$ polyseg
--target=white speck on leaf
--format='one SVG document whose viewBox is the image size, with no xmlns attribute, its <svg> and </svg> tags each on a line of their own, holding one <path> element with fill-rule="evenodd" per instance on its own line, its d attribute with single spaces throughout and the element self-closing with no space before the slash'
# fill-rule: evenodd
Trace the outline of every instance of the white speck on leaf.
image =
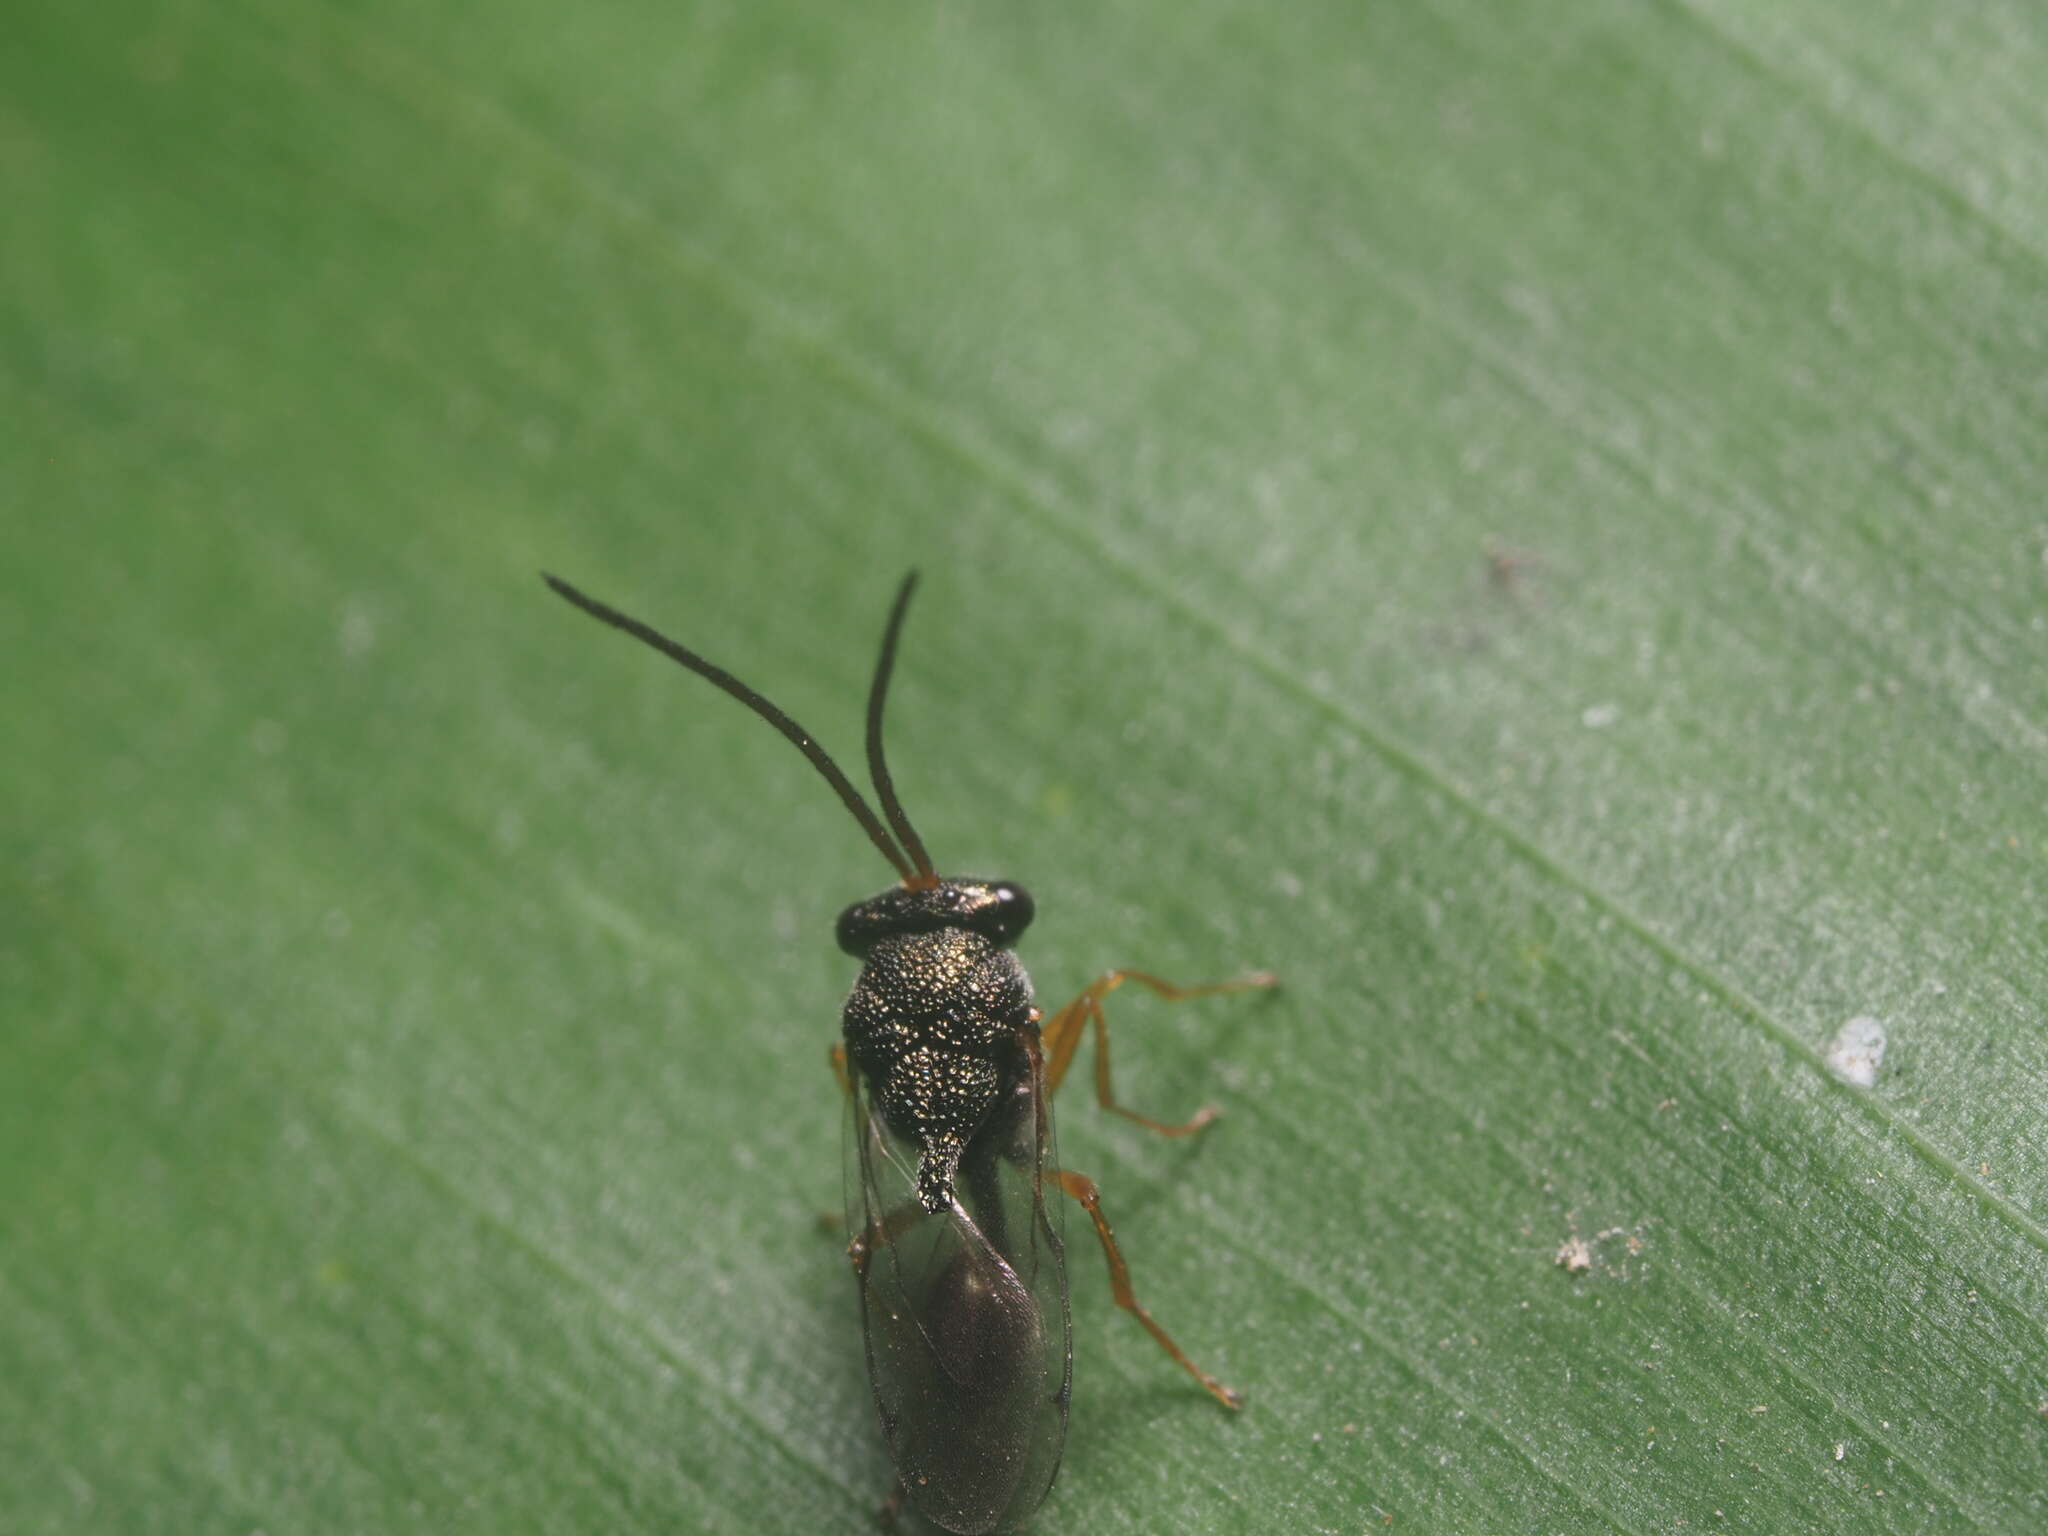
<svg viewBox="0 0 2048 1536">
<path fill-rule="evenodd" d="M 342 655 L 353 658 L 364 655 L 375 646 L 377 639 L 377 625 L 374 617 L 366 607 L 352 602 L 345 611 L 339 624 L 338 641 Z"/>
<path fill-rule="evenodd" d="M 1621 713 L 1620 707 L 1612 703 L 1601 703 L 1590 706 L 1583 710 L 1580 718 L 1582 726 L 1588 729 L 1602 729 L 1612 725 L 1619 720 Z"/>
<path fill-rule="evenodd" d="M 1862 1087 L 1873 1087 L 1887 1044 L 1887 1033 L 1882 1023 L 1872 1016 L 1856 1016 L 1842 1025 L 1828 1043 L 1825 1056 L 1828 1069 L 1841 1080 Z"/>
</svg>

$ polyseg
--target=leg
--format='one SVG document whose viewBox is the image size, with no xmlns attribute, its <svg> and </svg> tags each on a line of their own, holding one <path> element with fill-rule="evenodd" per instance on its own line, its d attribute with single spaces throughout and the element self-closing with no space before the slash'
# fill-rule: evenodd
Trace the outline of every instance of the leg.
<svg viewBox="0 0 2048 1536">
<path fill-rule="evenodd" d="M 1098 1190 L 1092 1179 L 1064 1169 L 1057 1175 L 1063 1191 L 1081 1204 L 1093 1223 L 1109 1266 L 1114 1297 L 1118 1306 L 1133 1314 L 1167 1353 L 1202 1384 L 1223 1405 L 1234 1410 L 1242 1407 L 1243 1396 L 1197 1367 L 1136 1299 L 1126 1264 L 1102 1209 Z"/>
<path fill-rule="evenodd" d="M 1079 1046 L 1081 1036 L 1091 1019 L 1096 1027 L 1095 1071 L 1097 1098 L 1102 1107 L 1169 1137 L 1194 1133 L 1215 1118 L 1215 1108 L 1206 1106 L 1187 1122 L 1175 1125 L 1159 1122 L 1118 1104 L 1112 1089 L 1106 1019 L 1100 1000 L 1128 980 L 1139 982 L 1169 1002 L 1277 984 L 1277 977 L 1264 972 L 1233 981 L 1184 988 L 1138 970 L 1118 970 L 1105 973 L 1053 1017 L 1041 1033 L 1047 1060 L 1046 1082 L 1048 1094 L 1058 1088 Z"/>
<path fill-rule="evenodd" d="M 894 1484 L 890 1493 L 877 1512 L 877 1521 L 887 1529 L 896 1529 L 899 1516 L 907 1501 L 907 1488 L 899 1478 Z"/>
<path fill-rule="evenodd" d="M 875 1251 L 894 1242 L 925 1218 L 923 1210 L 913 1202 L 899 1208 L 865 1230 L 851 1237 L 846 1246 L 847 1256 L 857 1275 L 864 1276 Z M 835 1076 L 843 1093 L 850 1096 L 855 1092 L 844 1044 L 835 1044 L 828 1053 Z M 819 1215 L 820 1229 L 836 1234 L 844 1229 L 846 1219 L 841 1213 L 827 1212 Z"/>
<path fill-rule="evenodd" d="M 891 1245 L 926 1219 L 927 1214 L 914 1200 L 906 1203 L 851 1238 L 846 1245 L 846 1254 L 857 1276 L 864 1278 L 875 1253 L 880 1249 Z M 831 1220 L 836 1231 L 840 1223 L 840 1217 L 832 1216 L 820 1220 Z"/>
</svg>

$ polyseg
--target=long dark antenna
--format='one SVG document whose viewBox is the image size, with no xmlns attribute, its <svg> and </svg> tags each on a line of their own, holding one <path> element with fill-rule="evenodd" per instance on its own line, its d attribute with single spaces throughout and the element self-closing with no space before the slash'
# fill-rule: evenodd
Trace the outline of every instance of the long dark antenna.
<svg viewBox="0 0 2048 1536">
<path fill-rule="evenodd" d="M 916 867 L 917 879 L 905 876 L 906 883 L 914 887 L 927 887 L 939 883 L 932 864 L 898 799 L 886 763 L 883 744 L 883 722 L 884 706 L 900 632 L 919 576 L 914 569 L 903 580 L 890 613 L 868 700 L 866 745 L 871 778 L 884 812 L 899 842 Z"/>
<path fill-rule="evenodd" d="M 817 742 L 791 717 L 728 672 L 652 628 L 588 596 L 553 575 L 542 573 L 547 584 L 559 595 L 594 618 L 637 639 L 698 674 L 753 710 L 799 748 L 830 784 L 845 805 L 907 885 L 917 876 L 860 793 Z"/>
</svg>

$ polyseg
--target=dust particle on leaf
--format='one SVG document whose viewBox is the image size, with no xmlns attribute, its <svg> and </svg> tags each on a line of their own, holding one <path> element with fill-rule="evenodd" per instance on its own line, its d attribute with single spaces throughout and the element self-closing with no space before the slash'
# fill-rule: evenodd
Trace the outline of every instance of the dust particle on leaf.
<svg viewBox="0 0 2048 1536">
<path fill-rule="evenodd" d="M 1838 1079 L 1856 1086 L 1868 1088 L 1874 1085 L 1887 1046 L 1887 1033 L 1883 1024 L 1872 1016 L 1858 1016 L 1849 1020 L 1838 1029 L 1827 1045 L 1825 1058 L 1828 1068 Z"/>
</svg>

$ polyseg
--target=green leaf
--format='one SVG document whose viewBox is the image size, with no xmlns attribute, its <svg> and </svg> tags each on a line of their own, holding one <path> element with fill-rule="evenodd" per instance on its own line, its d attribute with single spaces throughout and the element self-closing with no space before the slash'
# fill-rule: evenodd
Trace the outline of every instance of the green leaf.
<svg viewBox="0 0 2048 1536">
<path fill-rule="evenodd" d="M 2026 3 L 1166 4 L 65 5 L 29 0 L 0 52 L 0 501 L 9 509 L 0 675 L 0 1467 L 11 1532 L 866 1532 L 887 1483 L 842 1255 L 815 1218 L 838 1205 L 834 915 L 888 873 L 790 748 L 706 687 L 567 610 L 536 579 L 549 568 L 704 648 L 856 758 L 865 675 L 893 581 L 922 568 L 891 717 L 897 782 L 942 863 L 1026 882 L 1042 914 L 1023 951 L 1049 1006 L 1114 964 L 1196 981 L 1272 966 L 1277 996 L 1112 1004 L 1120 1092 L 1160 1115 L 1223 1107 L 1199 1142 L 1163 1142 L 1064 1093 L 1062 1157 L 1100 1180 L 1144 1299 L 1251 1406 L 1226 1417 L 1118 1312 L 1074 1221 L 1075 1431 L 1044 1531 L 2025 1531 L 2048 1521 L 2048 903 L 2048 368 L 2048 13 Z M 1829 1071 L 1854 1019 L 1886 1037 L 1866 1087 Z"/>
</svg>

